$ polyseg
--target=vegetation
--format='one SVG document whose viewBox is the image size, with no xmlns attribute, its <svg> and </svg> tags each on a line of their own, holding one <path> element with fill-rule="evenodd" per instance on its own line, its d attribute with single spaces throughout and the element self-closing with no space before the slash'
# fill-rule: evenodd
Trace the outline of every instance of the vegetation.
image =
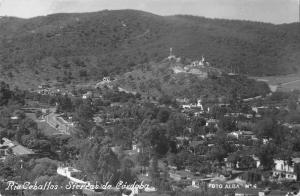
<svg viewBox="0 0 300 196">
<path fill-rule="evenodd" d="M 74 80 L 83 80 L 98 79 L 108 75 L 115 75 L 130 70 L 138 64 L 154 60 L 161 60 L 167 56 L 169 47 L 174 47 L 175 55 L 194 59 L 204 54 L 212 65 L 229 71 L 232 69 L 236 72 L 254 75 L 272 75 L 290 73 L 298 71 L 300 37 L 297 24 L 276 25 L 252 22 L 209 19 L 201 17 L 187 16 L 170 16 L 164 17 L 144 12 L 131 10 L 122 10 L 120 11 L 104 11 L 92 13 L 72 14 L 58 14 L 28 19 L 5 17 L 1 18 L 0 25 L 0 49 L 1 77 L 7 81 L 16 82 L 22 87 L 34 86 L 41 81 L 51 81 L 56 80 L 68 83 Z"/>
<path fill-rule="evenodd" d="M 195 100 L 201 98 L 205 102 L 216 102 L 220 101 L 231 103 L 238 99 L 242 99 L 254 97 L 261 95 L 265 95 L 269 92 L 269 88 L 265 82 L 258 82 L 252 79 L 249 79 L 243 75 L 231 77 L 233 76 L 224 75 L 220 77 L 216 77 L 200 78 L 196 75 L 184 74 L 174 74 L 172 70 L 173 63 L 163 61 L 159 63 L 151 63 L 140 65 L 139 68 L 125 74 L 118 78 L 117 83 L 119 85 L 137 92 L 152 99 L 157 100 L 162 104 L 173 105 L 174 99 L 172 101 L 172 97 L 192 98 L 190 99 Z"/>
</svg>

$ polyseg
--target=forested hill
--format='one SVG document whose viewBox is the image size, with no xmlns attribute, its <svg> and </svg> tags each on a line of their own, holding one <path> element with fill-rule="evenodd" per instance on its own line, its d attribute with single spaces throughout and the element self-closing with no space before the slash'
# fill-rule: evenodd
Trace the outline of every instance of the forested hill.
<svg viewBox="0 0 300 196">
<path fill-rule="evenodd" d="M 231 69 L 252 75 L 274 75 L 295 72 L 300 66 L 300 29 L 298 24 L 277 25 L 253 22 L 210 19 L 201 17 L 177 15 L 173 16 L 160 16 L 140 11 L 130 10 L 121 10 L 111 11 L 107 10 L 93 13 L 69 14 L 57 14 L 29 19 L 23 19 L 7 17 L 0 18 L 0 67 L 1 79 L 8 81 L 15 81 L 21 84 L 30 84 L 34 81 L 55 80 L 68 82 L 79 79 L 100 79 L 103 75 L 123 73 L 138 64 L 153 60 L 160 60 L 168 55 L 170 47 L 174 48 L 175 55 L 198 60 L 202 55 L 206 56 L 208 61 L 214 66 L 226 69 Z"/>
</svg>

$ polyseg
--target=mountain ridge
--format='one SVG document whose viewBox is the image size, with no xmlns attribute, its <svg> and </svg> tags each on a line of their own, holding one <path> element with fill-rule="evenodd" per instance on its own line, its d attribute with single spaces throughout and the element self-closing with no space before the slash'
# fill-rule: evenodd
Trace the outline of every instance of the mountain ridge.
<svg viewBox="0 0 300 196">
<path fill-rule="evenodd" d="M 136 65 L 151 61 L 160 61 L 168 55 L 170 46 L 174 49 L 175 55 L 185 58 L 198 59 L 203 55 L 215 66 L 224 70 L 233 71 L 255 76 L 266 75 L 275 75 L 292 73 L 298 71 L 300 59 L 300 35 L 297 23 L 278 25 L 268 23 L 219 19 L 210 19 L 202 17 L 184 15 L 162 16 L 146 12 L 127 9 L 129 10 L 105 10 L 100 12 L 55 14 L 25 19 L 6 17 L 0 19 L 0 61 L 1 79 L 17 85 L 32 86 L 44 81 L 57 81 L 69 83 L 75 81 L 98 80 L 106 75 L 117 75 L 133 69 Z"/>
</svg>

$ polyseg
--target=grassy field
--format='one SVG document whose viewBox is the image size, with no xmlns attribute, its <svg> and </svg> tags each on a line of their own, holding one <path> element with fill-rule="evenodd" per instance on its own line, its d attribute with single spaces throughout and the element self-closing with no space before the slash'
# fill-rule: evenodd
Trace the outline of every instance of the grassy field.
<svg viewBox="0 0 300 196">
<path fill-rule="evenodd" d="M 278 86 L 277 90 L 280 91 L 285 91 L 300 90 L 300 73 L 295 73 L 297 74 L 292 74 L 280 76 L 276 76 L 258 77 L 253 77 L 254 79 L 267 82 L 270 86 Z"/>
<path fill-rule="evenodd" d="M 60 134 L 62 133 L 58 131 L 52 127 L 44 121 L 42 122 L 38 122 L 38 126 L 40 130 L 41 130 L 44 135 L 49 136 Z"/>
<path fill-rule="evenodd" d="M 47 121 L 41 121 L 37 119 L 36 118 L 35 114 L 33 113 L 26 113 L 26 117 L 27 116 L 32 119 L 37 123 L 38 127 L 44 135 L 49 136 L 60 134 L 62 134 L 54 128 L 50 126 L 50 125 L 45 122 Z"/>
</svg>

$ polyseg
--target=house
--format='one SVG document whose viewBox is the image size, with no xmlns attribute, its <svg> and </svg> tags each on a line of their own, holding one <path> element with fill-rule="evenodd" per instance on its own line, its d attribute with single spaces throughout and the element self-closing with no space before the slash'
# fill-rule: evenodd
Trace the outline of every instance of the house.
<svg viewBox="0 0 300 196">
<path fill-rule="evenodd" d="M 181 107 L 184 109 L 192 109 L 192 108 L 196 109 L 200 109 L 202 112 L 204 109 L 202 104 L 202 100 L 200 99 L 197 100 L 197 103 L 190 103 L 188 99 L 183 99 L 185 100 L 179 100 L 182 102 L 178 102 L 182 104 Z"/>
<path fill-rule="evenodd" d="M 257 139 L 254 133 L 255 132 L 249 131 L 242 131 L 242 136 L 244 139 L 248 139 L 255 140 Z"/>
<path fill-rule="evenodd" d="M 269 141 L 272 141 L 272 138 L 262 138 L 262 141 L 265 146 L 267 144 L 271 142 Z"/>
<path fill-rule="evenodd" d="M 290 129 L 296 128 L 300 128 L 300 124 L 293 124 L 289 123 L 286 123 L 282 124 L 282 125 L 289 128 Z"/>
<path fill-rule="evenodd" d="M 294 194 L 286 191 L 273 190 L 267 189 L 259 189 L 246 188 L 242 189 L 237 189 L 235 192 L 235 196 L 294 196 Z"/>
<path fill-rule="evenodd" d="M 71 181 L 75 183 L 82 184 L 88 184 L 88 182 L 82 180 L 82 173 L 81 171 L 76 169 L 72 167 L 58 167 L 57 170 L 57 174 L 61 175 L 62 176 L 66 177 Z"/>
<path fill-rule="evenodd" d="M 248 164 L 245 165 L 245 160 L 243 164 L 241 161 L 236 161 L 238 162 L 234 163 L 228 160 L 228 158 L 224 158 L 224 160 L 226 167 L 227 168 L 234 169 L 232 168 L 240 169 L 244 169 L 259 168 L 261 166 L 261 162 L 260 162 L 259 158 L 254 155 L 240 155 L 240 158 L 246 160 Z M 250 163 L 251 160 L 251 165 Z"/>
<path fill-rule="evenodd" d="M 98 126 L 99 125 L 104 121 L 100 116 L 94 116 L 93 118 L 94 124 L 95 122 Z"/>
<path fill-rule="evenodd" d="M 260 99 L 263 97 L 261 96 L 257 96 L 255 97 L 243 99 L 244 102 L 249 102 L 255 100 Z"/>
<path fill-rule="evenodd" d="M 47 89 L 52 87 L 48 84 L 42 84 L 37 87 L 40 89 Z"/>
<path fill-rule="evenodd" d="M 234 131 L 227 134 L 228 137 L 232 137 L 238 139 L 246 139 L 257 140 L 257 138 L 255 134 L 253 133 L 255 132 L 249 131 L 244 131 L 238 130 L 240 131 Z"/>
<path fill-rule="evenodd" d="M 178 137 L 174 138 L 176 139 L 176 144 L 177 148 L 179 148 L 183 146 L 188 143 L 188 142 L 190 138 L 188 137 Z"/>
<path fill-rule="evenodd" d="M 187 172 L 183 170 L 179 170 L 181 171 L 169 171 L 169 174 L 170 178 L 174 180 L 175 181 L 187 180 L 191 180 L 192 176 L 190 172 Z"/>
<path fill-rule="evenodd" d="M 85 99 L 92 98 L 93 94 L 91 91 L 86 92 L 88 93 L 83 94 L 82 99 Z"/>
<path fill-rule="evenodd" d="M 295 181 L 299 180 L 299 175 L 297 174 L 295 168 L 297 166 L 295 165 L 300 163 L 300 158 L 292 158 L 292 159 L 290 162 L 290 164 L 288 161 L 280 159 L 275 159 L 274 162 L 275 165 L 273 171 L 273 177 L 277 178 L 279 180 L 288 180 Z"/>
<path fill-rule="evenodd" d="M 206 127 L 211 126 L 215 127 L 216 129 L 218 126 L 219 120 L 215 119 L 210 119 L 206 121 L 206 126 L 205 124 Z"/>
<path fill-rule="evenodd" d="M 112 88 L 111 81 L 110 77 L 104 77 L 101 82 L 97 83 L 95 86 L 95 88 L 100 88 L 105 86 L 109 88 Z"/>
<path fill-rule="evenodd" d="M 253 118 L 253 115 L 252 114 L 240 113 L 228 113 L 224 115 L 227 117 L 232 117 L 236 118 L 240 117 L 244 117 L 249 119 Z"/>
<path fill-rule="evenodd" d="M 102 193 L 104 193 L 104 189 L 100 188 L 101 189 L 97 189 L 89 188 L 89 185 L 93 185 L 96 183 L 90 183 L 90 182 L 85 180 L 86 176 L 79 170 L 72 167 L 65 167 L 61 166 L 57 168 L 57 174 L 58 174 L 67 178 L 72 182 L 79 185 L 83 185 L 82 191 L 83 195 L 88 196 L 102 196 L 106 195 Z M 109 189 L 116 192 L 118 192 L 120 191 L 115 188 Z M 85 186 L 87 187 L 84 187 Z"/>
<path fill-rule="evenodd" d="M 242 132 L 240 131 L 234 131 L 227 134 L 228 137 L 232 137 L 238 139 L 239 139 L 239 138 L 242 134 Z"/>
<path fill-rule="evenodd" d="M 141 143 L 133 142 L 132 143 L 132 150 L 138 152 L 136 153 L 140 153 L 142 151 L 142 147 Z"/>
<path fill-rule="evenodd" d="M 261 106 L 259 107 L 252 107 L 252 111 L 253 111 L 257 114 L 261 114 L 265 112 L 270 108 L 266 106 Z"/>
<path fill-rule="evenodd" d="M 176 98 L 176 101 L 181 104 L 184 103 L 189 103 L 189 99 L 185 98 Z"/>
<path fill-rule="evenodd" d="M 199 141 L 195 140 L 197 141 L 190 141 L 189 145 L 190 149 L 190 150 L 192 153 L 196 153 L 197 147 L 204 144 L 205 142 L 203 140 Z"/>
<path fill-rule="evenodd" d="M 261 165 L 261 163 L 258 157 L 254 155 L 250 156 L 252 157 L 256 164 L 256 168 L 259 168 Z"/>
<path fill-rule="evenodd" d="M 118 87 L 118 91 L 121 92 L 123 92 L 127 94 L 137 95 L 137 92 L 133 91 L 127 90 L 121 87 Z"/>
</svg>

